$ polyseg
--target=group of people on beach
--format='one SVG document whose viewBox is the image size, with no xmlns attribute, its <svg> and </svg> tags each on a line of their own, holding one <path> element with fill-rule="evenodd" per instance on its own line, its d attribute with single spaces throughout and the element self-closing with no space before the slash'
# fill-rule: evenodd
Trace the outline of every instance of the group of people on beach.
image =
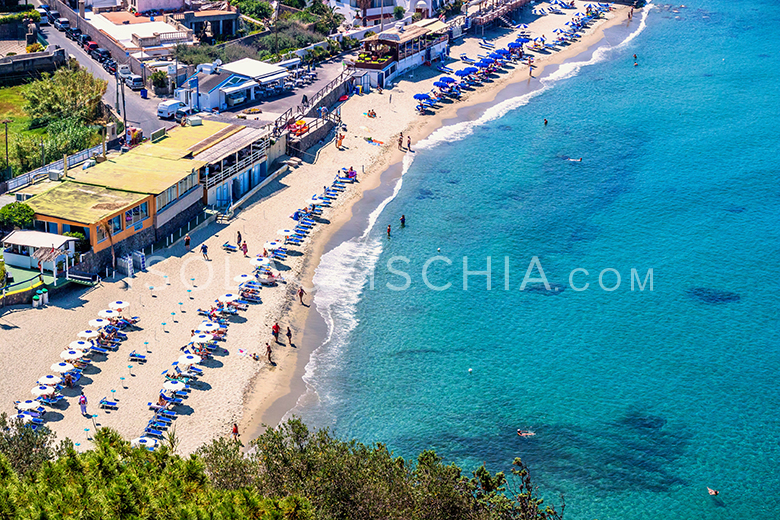
<svg viewBox="0 0 780 520">
<path fill-rule="evenodd" d="M 403 132 L 401 132 L 399 136 L 398 143 L 398 149 L 400 150 L 404 150 L 403 143 Z M 412 152 L 411 145 L 411 137 L 407 135 L 407 144 L 406 151 Z"/>
</svg>

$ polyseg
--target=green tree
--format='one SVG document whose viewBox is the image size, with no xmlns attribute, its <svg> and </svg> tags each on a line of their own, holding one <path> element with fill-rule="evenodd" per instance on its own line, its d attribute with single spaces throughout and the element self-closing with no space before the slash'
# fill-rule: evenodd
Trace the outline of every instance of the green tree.
<svg viewBox="0 0 780 520">
<path fill-rule="evenodd" d="M 34 217 L 34 212 L 30 206 L 22 202 L 13 202 L 0 208 L 0 222 L 6 227 L 28 228 L 32 225 Z M 0 428 L 2 427 L 2 423 L 0 421 Z"/>
<path fill-rule="evenodd" d="M 306 4 L 304 0 L 281 0 L 282 4 L 296 9 L 303 10 L 306 6 Z"/>
<path fill-rule="evenodd" d="M 168 83 L 168 76 L 165 71 L 157 70 L 151 74 L 150 78 L 153 86 L 158 88 L 162 88 L 167 87 Z"/>
<path fill-rule="evenodd" d="M 324 11 L 315 25 L 315 30 L 320 33 L 326 36 L 333 34 L 344 21 L 344 16 L 337 12 L 335 8 L 326 6 Z"/>
<path fill-rule="evenodd" d="M 372 6 L 372 0 L 357 0 L 357 6 L 362 10 L 362 14 L 361 19 L 364 26 L 366 25 L 367 10 Z"/>
<path fill-rule="evenodd" d="M 58 69 L 53 75 L 45 74 L 42 79 L 29 84 L 22 90 L 22 95 L 27 102 L 24 109 L 30 116 L 44 123 L 67 119 L 74 119 L 82 123 L 90 124 L 98 120 L 101 116 L 101 99 L 107 89 L 107 82 L 95 77 L 86 70 L 79 67 L 75 69 L 72 65 Z"/>
<path fill-rule="evenodd" d="M 69 443 L 61 443 L 59 447 L 55 445 L 55 437 L 54 433 L 45 428 L 34 431 L 23 425 L 22 421 L 16 418 L 9 419 L 3 412 L 0 416 L 0 487 L 4 487 L 2 484 L 5 479 L 12 478 L 8 474 L 9 467 L 17 474 L 22 476 L 38 470 L 47 462 L 53 460 L 56 455 L 66 449 Z M 2 514 L 2 499 L 0 499 L 0 518 L 4 518 Z"/>
<path fill-rule="evenodd" d="M 401 6 L 396 6 L 393 10 L 393 15 L 395 20 L 401 20 L 404 16 L 406 12 L 406 10 Z"/>
</svg>

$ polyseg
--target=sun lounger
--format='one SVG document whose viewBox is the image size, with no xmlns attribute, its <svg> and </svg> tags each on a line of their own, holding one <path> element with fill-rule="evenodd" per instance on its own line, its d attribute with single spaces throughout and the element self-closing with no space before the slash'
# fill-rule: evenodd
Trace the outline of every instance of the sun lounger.
<svg viewBox="0 0 780 520">
<path fill-rule="evenodd" d="M 169 426 L 172 424 L 172 419 L 170 418 L 159 415 L 155 415 L 154 419 L 153 419 L 156 423 L 160 423 L 165 424 Z"/>
<path fill-rule="evenodd" d="M 230 252 L 236 252 L 238 251 L 238 247 L 229 243 L 230 242 L 227 242 L 222 245 L 222 249 L 227 251 Z"/>
<path fill-rule="evenodd" d="M 169 423 L 160 422 L 156 421 L 156 417 L 151 419 L 147 425 L 147 429 L 151 428 L 154 429 L 162 431 L 167 429 L 169 425 Z"/>
<path fill-rule="evenodd" d="M 52 406 L 58 403 L 62 398 L 62 396 L 56 396 L 51 398 L 47 397 L 39 397 L 38 400 L 42 403 L 49 406 Z"/>
<path fill-rule="evenodd" d="M 114 409 L 114 410 L 118 409 L 118 403 L 114 402 L 108 400 L 106 396 L 100 400 L 99 404 L 99 408 L 104 409 Z"/>
<path fill-rule="evenodd" d="M 164 436 L 163 432 L 158 430 L 147 427 L 144 431 L 144 435 L 152 436 L 156 437 L 161 438 Z"/>
<path fill-rule="evenodd" d="M 93 347 L 90 347 L 89 352 L 96 352 L 101 354 L 106 355 L 108 354 L 108 350 L 100 347 L 95 346 L 91 346 Z"/>
<path fill-rule="evenodd" d="M 145 355 L 143 355 L 137 354 L 135 350 L 134 350 L 129 354 L 129 358 L 131 361 L 142 362 L 140 363 L 146 362 L 147 359 Z"/>
</svg>

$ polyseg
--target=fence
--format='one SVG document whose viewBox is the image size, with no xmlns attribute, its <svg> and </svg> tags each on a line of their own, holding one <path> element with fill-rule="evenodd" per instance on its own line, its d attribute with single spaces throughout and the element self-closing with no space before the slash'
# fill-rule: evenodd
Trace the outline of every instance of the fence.
<svg viewBox="0 0 780 520">
<path fill-rule="evenodd" d="M 32 184 L 48 177 L 48 172 L 52 170 L 64 170 L 64 164 L 62 159 L 59 160 L 37 169 L 14 178 L 7 181 L 7 190 L 10 191 Z M 103 145 L 101 144 L 89 149 L 68 156 L 68 169 L 80 163 L 97 154 L 102 153 Z"/>
<path fill-rule="evenodd" d="M 349 69 L 342 71 L 338 77 L 331 81 L 323 87 L 308 100 L 308 104 L 306 106 L 302 105 L 298 105 L 296 108 L 297 113 L 301 114 L 305 113 L 308 108 L 316 105 L 321 100 L 331 92 L 340 86 L 345 82 L 352 78 L 354 71 Z"/>
</svg>

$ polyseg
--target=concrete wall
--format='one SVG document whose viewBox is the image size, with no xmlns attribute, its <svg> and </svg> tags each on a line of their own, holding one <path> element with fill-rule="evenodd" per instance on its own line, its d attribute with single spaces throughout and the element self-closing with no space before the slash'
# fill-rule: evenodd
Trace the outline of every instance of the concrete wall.
<svg viewBox="0 0 780 520">
<path fill-rule="evenodd" d="M 186 210 L 191 206 L 199 202 L 203 195 L 202 185 L 199 184 L 183 197 L 167 207 L 161 212 L 157 213 L 155 220 L 155 227 L 160 228 L 165 225 L 170 221 L 174 220 L 178 214 Z"/>
<path fill-rule="evenodd" d="M 198 200 L 193 204 L 177 214 L 171 219 L 159 228 L 157 230 L 156 239 L 161 240 L 166 236 L 172 234 L 181 227 L 185 225 L 199 214 L 203 212 L 204 208 L 203 202 L 199 199 L 202 197 L 202 189 L 198 190 L 194 190 L 198 195 Z"/>
<path fill-rule="evenodd" d="M 289 139 L 288 151 L 291 156 L 295 157 L 299 157 L 305 160 L 312 159 L 311 155 L 303 152 L 319 143 L 319 141 L 326 138 L 330 132 L 335 126 L 335 122 L 327 121 L 323 125 L 301 137 L 293 137 Z"/>
<path fill-rule="evenodd" d="M 336 103 L 340 97 L 348 93 L 352 88 L 355 82 L 354 79 L 350 79 L 339 86 L 325 96 L 314 105 L 309 107 L 307 111 L 305 112 L 304 117 L 315 117 L 317 108 L 323 106 L 330 107 Z"/>
<path fill-rule="evenodd" d="M 66 63 L 66 54 L 63 48 L 54 50 L 8 57 L 0 59 L 0 83 L 13 83 L 15 78 L 28 78 L 31 76 L 36 76 L 42 72 L 52 72 Z"/>
<path fill-rule="evenodd" d="M 270 145 L 267 151 L 269 170 L 272 164 L 278 159 L 286 154 L 288 134 L 284 133 L 275 141 Z"/>
</svg>

